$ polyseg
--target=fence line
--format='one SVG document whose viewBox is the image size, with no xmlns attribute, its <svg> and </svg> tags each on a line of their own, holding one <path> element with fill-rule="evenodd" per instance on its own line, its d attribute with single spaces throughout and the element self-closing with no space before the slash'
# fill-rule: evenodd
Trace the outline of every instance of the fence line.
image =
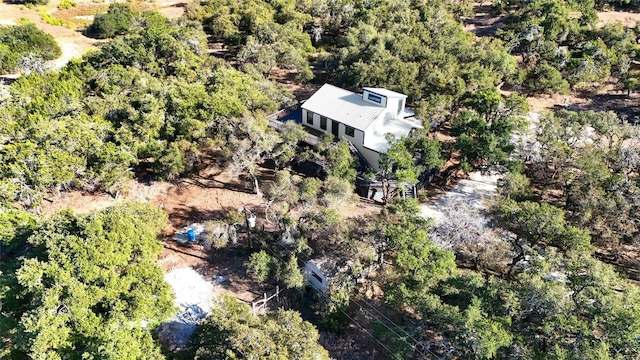
<svg viewBox="0 0 640 360">
<path fill-rule="evenodd" d="M 267 295 L 267 293 L 264 293 L 264 298 L 256 301 L 251 302 L 252 308 L 252 313 L 255 317 L 257 313 L 257 312 L 261 310 L 266 307 L 267 302 L 274 298 L 274 297 L 278 298 L 278 296 L 281 291 L 279 287 L 280 286 L 277 286 L 274 294 L 270 296 Z"/>
</svg>

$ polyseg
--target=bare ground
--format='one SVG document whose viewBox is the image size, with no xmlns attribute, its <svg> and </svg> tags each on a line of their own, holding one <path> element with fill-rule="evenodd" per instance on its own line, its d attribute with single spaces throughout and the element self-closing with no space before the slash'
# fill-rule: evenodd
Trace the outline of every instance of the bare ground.
<svg viewBox="0 0 640 360">
<path fill-rule="evenodd" d="M 595 110 L 614 111 L 621 117 L 632 120 L 640 113 L 639 97 L 636 93 L 629 96 L 618 90 L 621 86 L 612 79 L 598 88 L 581 91 L 575 91 L 569 95 L 535 95 L 527 98 L 531 111 L 538 112 L 551 109 L 564 108 L 576 111 Z M 474 5 L 474 16 L 463 20 L 463 24 L 466 30 L 478 36 L 493 36 L 504 19 L 504 15 L 497 15 L 492 13 L 492 6 L 490 2 L 476 1 Z M 640 19 L 640 13 L 615 10 L 598 12 L 598 26 L 603 26 L 608 23 L 618 21 L 627 27 L 634 27 Z"/>
<path fill-rule="evenodd" d="M 610 11 L 603 11 L 598 13 L 598 26 L 603 26 L 608 23 L 618 21 L 622 23 L 626 27 L 636 27 L 636 22 L 640 21 L 640 13 L 612 10 Z"/>
<path fill-rule="evenodd" d="M 62 54 L 60 58 L 50 61 L 48 65 L 57 70 L 61 68 L 73 58 L 78 58 L 90 50 L 97 48 L 103 41 L 90 38 L 82 35 L 82 28 L 92 22 L 74 19 L 74 14 L 92 15 L 105 10 L 110 1 L 95 2 L 88 0 L 76 1 L 78 6 L 70 9 L 58 9 L 61 0 L 51 0 L 45 7 L 45 12 L 53 16 L 80 26 L 76 29 L 48 24 L 44 22 L 37 8 L 29 8 L 19 4 L 9 4 L 0 2 L 0 25 L 18 25 L 22 19 L 26 19 L 35 24 L 38 28 L 51 35 L 55 38 L 62 50 Z M 167 0 L 156 3 L 152 2 L 136 4 L 136 9 L 155 9 L 169 19 L 179 18 L 184 12 L 184 8 L 191 0 Z"/>
<path fill-rule="evenodd" d="M 230 212 L 234 212 L 242 208 L 248 208 L 258 217 L 258 221 L 269 226 L 264 217 L 264 208 L 267 202 L 263 197 L 252 193 L 247 182 L 241 180 L 230 170 L 224 170 L 211 166 L 188 178 L 183 178 L 172 182 L 131 180 L 126 189 L 117 199 L 107 194 L 91 194 L 79 191 L 70 191 L 48 199 L 37 209 L 40 214 L 47 216 L 61 210 L 70 209 L 78 213 L 86 213 L 111 206 L 126 199 L 148 201 L 163 208 L 169 216 L 169 224 L 165 230 L 166 237 L 165 248 L 159 261 L 165 272 L 184 267 L 192 267 L 209 279 L 214 279 L 221 275 L 230 279 L 224 290 L 245 301 L 251 301 L 256 295 L 251 289 L 259 288 L 257 283 L 247 278 L 244 264 L 248 259 L 248 255 L 243 253 L 241 249 L 232 246 L 228 249 L 218 250 L 210 250 L 197 246 L 185 247 L 179 246 L 173 241 L 169 240 L 175 231 L 192 223 L 222 219 Z M 379 207 L 362 204 L 339 209 L 344 216 L 353 217 L 380 211 Z M 270 182 L 270 173 L 265 169 L 265 175 L 262 179 L 264 184 Z"/>
<path fill-rule="evenodd" d="M 41 16 L 36 8 L 30 9 L 22 5 L 12 4 L 0 3 L 0 13 L 2 16 L 0 20 L 0 24 L 9 25 L 15 25 L 19 24 L 22 18 L 26 19 L 35 24 L 38 28 L 51 35 L 56 39 L 63 52 L 60 58 L 49 62 L 50 66 L 56 69 L 63 67 L 70 59 L 80 57 L 88 51 L 95 48 L 100 41 L 86 37 L 79 31 L 60 26 L 51 25 L 43 22 Z M 46 7 L 55 9 L 60 0 L 54 0 Z"/>
<path fill-rule="evenodd" d="M 564 109 L 575 111 L 585 111 L 589 110 L 600 111 L 614 111 L 619 117 L 632 121 L 637 118 L 640 113 L 640 94 L 634 93 L 628 95 L 624 92 L 615 89 L 615 84 L 610 83 L 593 90 L 576 91 L 569 95 L 541 95 L 531 96 L 527 98 L 527 102 L 531 111 L 536 112 L 540 112 L 545 110 Z"/>
</svg>

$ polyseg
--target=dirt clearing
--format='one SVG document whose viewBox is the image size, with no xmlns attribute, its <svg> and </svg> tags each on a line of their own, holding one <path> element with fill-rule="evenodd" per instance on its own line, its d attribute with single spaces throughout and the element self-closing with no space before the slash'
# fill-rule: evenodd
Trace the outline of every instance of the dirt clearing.
<svg viewBox="0 0 640 360">
<path fill-rule="evenodd" d="M 89 194 L 79 191 L 72 191 L 63 193 L 44 202 L 39 209 L 41 214 L 48 215 L 60 210 L 71 209 L 80 213 L 85 213 L 107 207 L 125 199 L 147 201 L 163 208 L 169 215 L 170 225 L 175 229 L 189 225 L 190 223 L 223 218 L 230 211 L 236 211 L 245 206 L 257 214 L 261 214 L 265 202 L 262 197 L 254 194 L 245 187 L 245 183 L 236 179 L 230 171 L 222 171 L 216 168 L 209 168 L 189 178 L 184 178 L 173 182 L 155 181 L 146 182 L 135 180 L 129 182 L 120 196 L 116 199 L 106 194 Z"/>
<path fill-rule="evenodd" d="M 603 12 L 598 12 L 598 21 L 597 26 L 603 26 L 608 23 L 618 21 L 622 23 L 626 27 L 635 27 L 637 22 L 640 21 L 640 13 L 627 12 L 619 11 L 605 11 Z"/>
<path fill-rule="evenodd" d="M 213 303 L 216 297 L 216 290 L 214 285 L 206 280 L 192 268 L 185 268 L 177 269 L 165 274 L 165 279 L 171 286 L 176 296 L 175 300 L 175 304 L 178 309 L 174 317 L 161 325 L 158 333 L 161 343 L 172 349 L 178 349 L 186 347 L 190 338 L 200 321 L 207 316 L 213 307 Z"/>
</svg>

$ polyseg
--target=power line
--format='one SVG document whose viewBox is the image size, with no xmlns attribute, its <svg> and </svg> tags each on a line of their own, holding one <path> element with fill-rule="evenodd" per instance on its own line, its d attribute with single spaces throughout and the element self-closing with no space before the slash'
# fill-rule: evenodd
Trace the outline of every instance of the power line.
<svg viewBox="0 0 640 360">
<path fill-rule="evenodd" d="M 441 358 L 437 354 L 433 353 L 429 348 L 424 349 L 429 353 L 425 353 L 418 348 L 419 341 L 412 336 L 405 330 L 387 317 L 376 308 L 365 300 L 361 300 L 386 320 L 393 325 L 396 329 L 401 331 L 408 337 L 413 341 L 413 344 L 409 342 L 386 324 L 382 321 L 374 316 L 370 316 L 377 321 L 390 331 L 400 340 L 406 343 L 412 350 L 416 351 L 422 355 L 431 355 L 437 359 Z M 361 305 L 355 300 L 349 297 L 349 301 L 354 303 L 362 310 L 364 310 L 363 306 Z M 299 253 L 308 261 L 312 259 L 303 253 Z M 276 242 L 284 251 L 288 250 L 283 245 Z M 324 293 L 317 291 L 321 294 L 326 298 Z"/>
<path fill-rule="evenodd" d="M 434 353 L 428 348 L 424 348 L 427 352 L 426 354 L 418 348 L 419 341 L 412 336 L 405 330 L 387 317 L 374 306 L 369 303 L 365 300 L 361 300 L 363 302 L 380 315 L 397 329 L 404 333 L 405 335 L 413 341 L 413 344 L 410 344 L 394 331 L 387 327 L 383 322 L 376 318 L 381 324 L 391 331 L 400 339 L 401 339 L 410 346 L 413 350 L 418 352 L 422 355 L 430 355 L 438 359 L 441 357 Z M 362 308 L 362 307 L 356 300 L 350 299 L 354 303 Z"/>
<path fill-rule="evenodd" d="M 391 355 L 394 353 L 385 345 L 372 334 L 362 325 L 340 308 L 338 304 L 323 293 L 319 291 L 315 291 L 319 294 L 327 301 L 337 306 L 335 307 L 352 322 L 358 326 L 368 335 L 379 345 L 383 348 Z M 286 261 L 272 249 L 265 244 L 262 240 L 260 240 L 261 244 L 266 248 L 284 264 L 286 264 Z M 304 282 L 311 286 L 307 279 L 304 279 Z"/>
<path fill-rule="evenodd" d="M 381 324 L 395 335 L 400 340 L 406 343 L 412 350 L 416 351 L 422 355 L 430 355 L 437 359 L 441 357 L 434 353 L 428 348 L 423 348 L 428 352 L 421 351 L 418 346 L 419 342 L 405 330 L 387 317 L 378 310 L 375 307 L 364 300 L 361 300 L 380 315 L 397 329 L 401 331 L 414 342 L 410 343 L 404 338 L 382 321 L 374 316 L 369 315 Z M 341 312 L 365 331 L 388 351 L 391 351 L 371 334 L 361 325 L 354 320 L 348 315 L 344 311 L 340 310 Z M 325 299 L 335 305 L 337 305 L 334 301 L 329 298 L 321 291 L 316 291 Z M 265 244 L 261 242 L 261 243 L 285 264 L 284 260 Z M 349 301 L 354 303 L 362 310 L 364 310 L 363 306 L 349 296 Z M 310 256 L 300 253 L 307 261 L 311 260 Z M 282 245 L 276 242 L 284 251 L 289 250 Z M 303 280 L 310 285 L 312 285 L 305 279 Z"/>
</svg>

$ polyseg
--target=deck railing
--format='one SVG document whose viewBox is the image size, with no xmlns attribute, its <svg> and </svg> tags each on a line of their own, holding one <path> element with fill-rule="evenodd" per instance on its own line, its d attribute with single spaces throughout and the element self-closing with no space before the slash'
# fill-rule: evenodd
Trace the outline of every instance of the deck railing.
<svg viewBox="0 0 640 360">
<path fill-rule="evenodd" d="M 289 107 L 282 109 L 275 113 L 271 114 L 266 117 L 268 121 L 268 125 L 278 131 L 281 132 L 286 130 L 285 122 L 279 120 L 285 117 L 299 109 L 301 103 L 300 102 Z M 319 143 L 320 140 L 318 136 L 308 133 L 304 141 L 309 144 L 315 146 Z"/>
</svg>

